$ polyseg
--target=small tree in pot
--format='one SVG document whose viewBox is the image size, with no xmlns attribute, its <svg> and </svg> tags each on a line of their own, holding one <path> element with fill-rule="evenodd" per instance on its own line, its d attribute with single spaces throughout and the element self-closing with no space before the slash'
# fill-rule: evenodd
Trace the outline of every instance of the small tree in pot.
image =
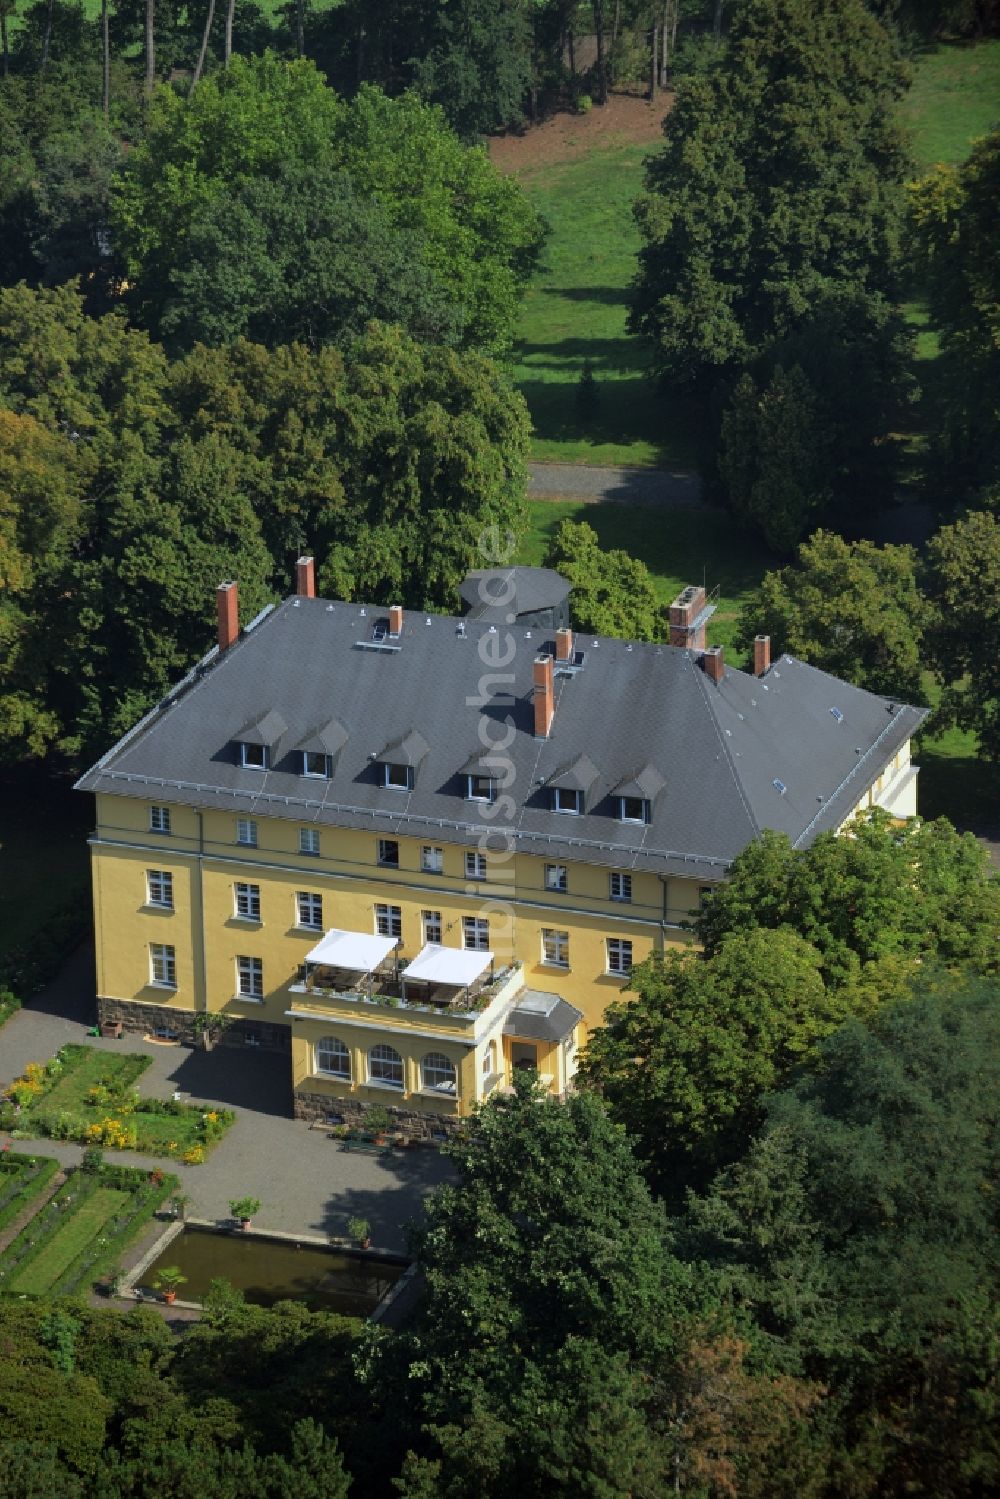
<svg viewBox="0 0 1000 1499">
<path fill-rule="evenodd" d="M 192 1031 L 196 1041 L 200 1041 L 204 1050 L 210 1051 L 223 1034 L 233 1023 L 233 1018 L 220 1013 L 213 1013 L 204 1012 L 196 1014 L 192 1022 Z"/>
<path fill-rule="evenodd" d="M 239 1199 L 234 1199 L 229 1202 L 230 1211 L 234 1219 L 238 1221 L 245 1232 L 251 1228 L 252 1217 L 261 1209 L 261 1201 L 254 1197 L 246 1196 Z"/>
<path fill-rule="evenodd" d="M 161 1291 L 165 1303 L 171 1304 L 175 1301 L 179 1287 L 186 1283 L 187 1279 L 177 1266 L 165 1267 L 159 1271 L 154 1282 L 154 1288 Z"/>
<path fill-rule="evenodd" d="M 364 1249 L 369 1248 L 371 1243 L 370 1234 L 370 1225 L 368 1220 L 360 1216 L 355 1216 L 348 1219 L 347 1228 L 348 1236 L 356 1241 Z"/>
<path fill-rule="evenodd" d="M 372 1105 L 366 1111 L 364 1117 L 364 1127 L 366 1131 L 372 1134 L 377 1144 L 385 1144 L 390 1123 L 389 1111 L 382 1105 Z"/>
</svg>

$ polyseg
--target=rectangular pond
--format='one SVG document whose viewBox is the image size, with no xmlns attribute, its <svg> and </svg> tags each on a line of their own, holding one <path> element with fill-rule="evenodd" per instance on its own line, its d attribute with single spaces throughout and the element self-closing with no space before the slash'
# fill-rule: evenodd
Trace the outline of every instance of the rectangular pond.
<svg viewBox="0 0 1000 1499">
<path fill-rule="evenodd" d="M 280 1300 L 297 1300 L 313 1310 L 324 1310 L 361 1318 L 370 1316 L 383 1296 L 405 1271 L 407 1261 L 315 1246 L 250 1234 L 221 1232 L 188 1224 L 145 1271 L 140 1280 L 144 1289 L 154 1286 L 158 1270 L 175 1265 L 188 1280 L 178 1291 L 179 1300 L 202 1301 L 213 1278 L 224 1277 L 253 1304 L 269 1306 Z"/>
</svg>

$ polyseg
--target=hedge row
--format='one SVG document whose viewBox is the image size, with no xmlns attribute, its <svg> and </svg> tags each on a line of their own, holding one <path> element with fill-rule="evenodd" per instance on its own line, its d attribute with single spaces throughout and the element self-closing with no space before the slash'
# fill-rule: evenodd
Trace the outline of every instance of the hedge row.
<svg viewBox="0 0 1000 1499">
<path fill-rule="evenodd" d="M 37 1196 L 59 1168 L 59 1163 L 54 1158 L 42 1156 L 38 1157 L 4 1152 L 0 1160 L 0 1229 L 4 1228 L 15 1219 L 31 1199 Z"/>
<path fill-rule="evenodd" d="M 91 919 L 88 903 L 76 897 L 50 916 L 42 929 L 26 942 L 7 951 L 0 959 L 0 990 L 9 989 L 22 997 L 13 1007 L 40 992 L 57 973 L 68 956 L 89 932 Z M 0 1026 L 9 1017 L 0 1004 Z"/>
</svg>

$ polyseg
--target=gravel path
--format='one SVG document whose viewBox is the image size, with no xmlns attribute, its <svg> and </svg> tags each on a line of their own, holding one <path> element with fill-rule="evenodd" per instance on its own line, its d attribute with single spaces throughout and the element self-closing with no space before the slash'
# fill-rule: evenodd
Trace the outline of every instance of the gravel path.
<svg viewBox="0 0 1000 1499">
<path fill-rule="evenodd" d="M 221 1046 L 209 1054 L 180 1046 L 163 1046 L 130 1037 L 118 1042 L 86 1035 L 94 1009 L 92 950 L 84 947 L 74 954 L 53 984 L 0 1028 L 0 1087 L 9 1084 L 31 1060 L 44 1061 L 67 1042 L 83 1042 L 102 1050 L 147 1054 L 152 1064 L 139 1081 L 141 1095 L 166 1098 L 179 1089 L 185 1101 L 236 1109 L 237 1121 L 200 1167 L 190 1167 L 131 1152 L 109 1152 L 108 1158 L 126 1164 L 175 1171 L 190 1202 L 190 1217 L 227 1221 L 229 1198 L 252 1195 L 264 1204 L 254 1223 L 258 1228 L 313 1235 L 343 1236 L 349 1216 L 368 1218 L 375 1248 L 404 1251 L 406 1222 L 418 1215 L 425 1197 L 451 1174 L 448 1161 L 432 1148 L 415 1148 L 378 1157 L 344 1152 L 332 1136 L 291 1118 L 290 1066 L 286 1056 Z M 83 1150 L 77 1145 L 42 1140 L 12 1142 L 13 1149 L 50 1155 L 65 1165 L 78 1164 Z"/>
<path fill-rule="evenodd" d="M 619 467 L 592 467 L 587 465 L 529 462 L 528 497 L 540 499 L 570 499 L 585 503 L 621 503 L 645 505 L 694 506 L 700 503 L 701 484 L 698 476 L 690 471 Z"/>
</svg>

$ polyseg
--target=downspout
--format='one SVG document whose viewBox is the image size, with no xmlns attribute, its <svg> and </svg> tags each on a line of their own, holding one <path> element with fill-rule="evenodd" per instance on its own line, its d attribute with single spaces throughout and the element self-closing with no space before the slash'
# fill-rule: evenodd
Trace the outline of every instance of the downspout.
<svg viewBox="0 0 1000 1499">
<path fill-rule="evenodd" d="M 207 1013 L 208 1009 L 207 990 L 207 969 L 204 914 L 203 874 L 204 842 L 203 813 L 201 809 L 195 809 L 198 822 L 198 849 L 195 878 L 195 892 L 197 912 L 196 937 L 197 947 L 198 987 L 195 998 L 195 1012 Z"/>
<path fill-rule="evenodd" d="M 667 900 L 668 880 L 666 876 L 659 874 L 658 878 L 661 884 L 662 892 L 662 898 L 661 919 L 659 932 L 660 942 L 660 955 L 664 956 L 666 944 L 665 935 L 668 909 Z"/>
</svg>

